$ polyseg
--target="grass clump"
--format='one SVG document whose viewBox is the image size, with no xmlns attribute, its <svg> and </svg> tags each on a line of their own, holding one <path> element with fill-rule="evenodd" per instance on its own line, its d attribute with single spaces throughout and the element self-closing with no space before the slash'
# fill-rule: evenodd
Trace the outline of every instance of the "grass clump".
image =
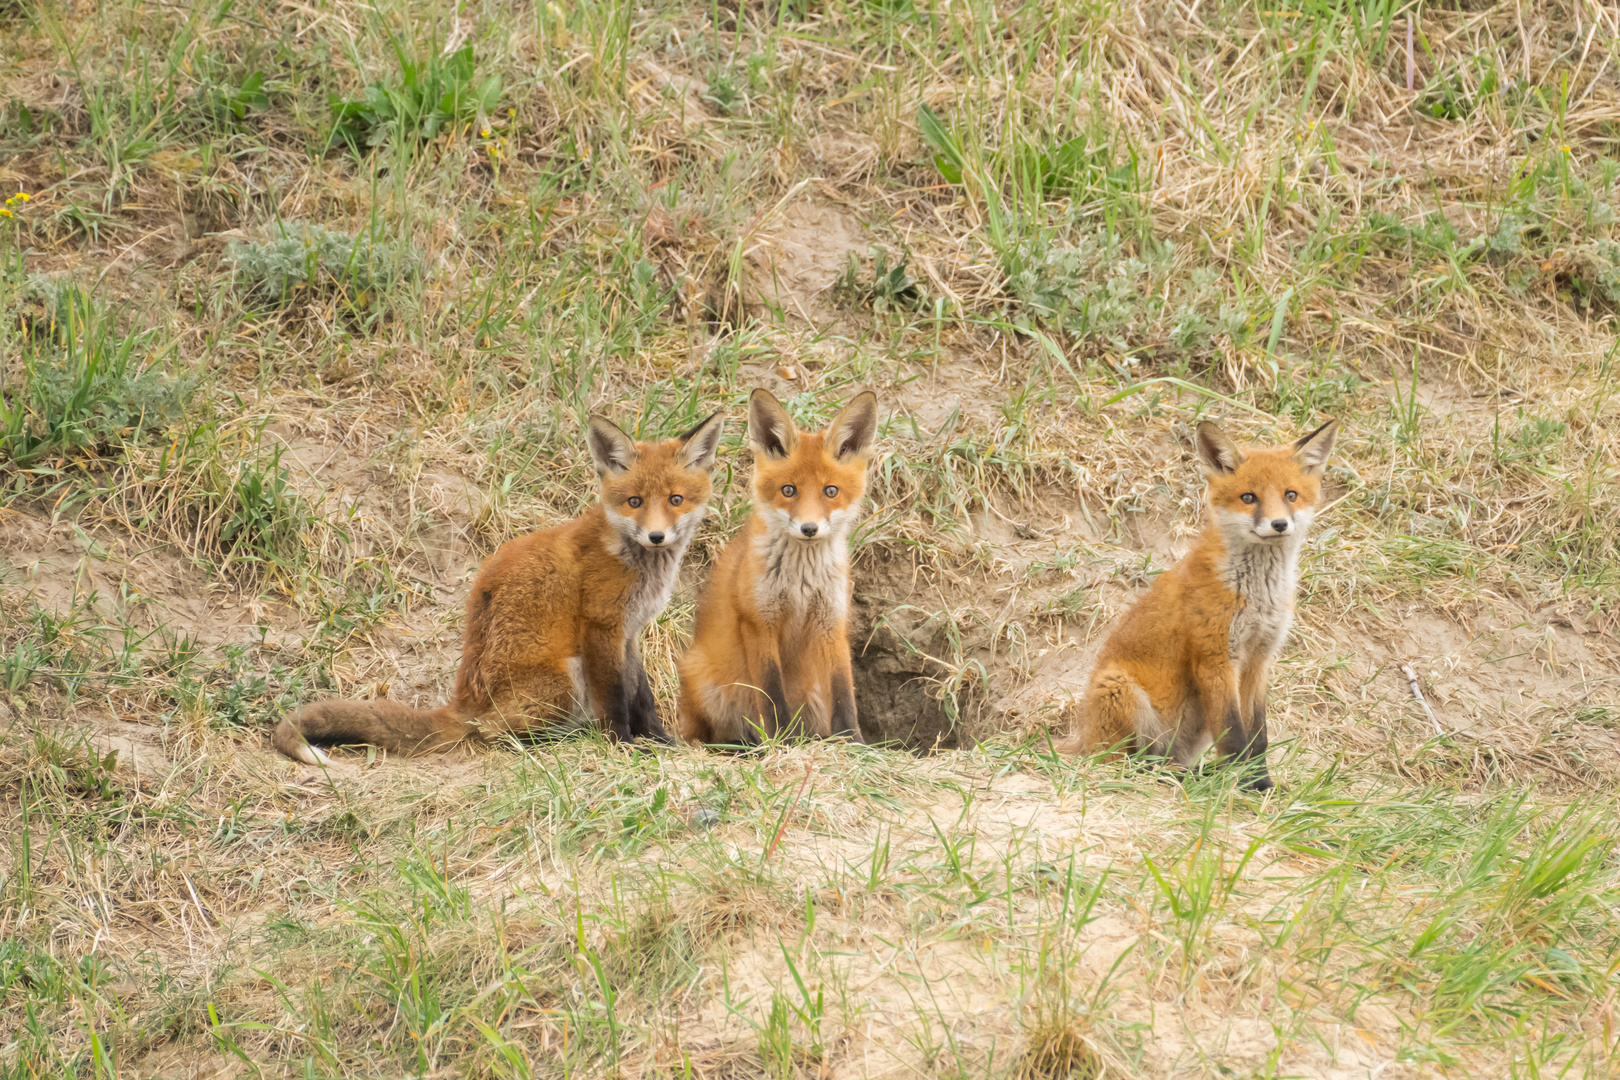
<svg viewBox="0 0 1620 1080">
<path fill-rule="evenodd" d="M 19 319 L 23 329 L 21 360 L 0 392 L 0 455 L 17 467 L 26 467 L 47 458 L 115 459 L 126 446 L 139 442 L 145 433 L 161 433 L 181 417 L 197 380 L 172 376 L 162 369 L 163 354 L 154 331 L 123 329 L 119 313 L 74 284 L 59 285 L 36 277 L 25 284 Z"/>
<path fill-rule="evenodd" d="M 280 306 L 337 298 L 356 308 L 367 308 L 380 301 L 386 289 L 412 276 L 412 262 L 401 247 L 375 239 L 369 232 L 352 233 L 309 222 L 295 222 L 278 225 L 274 234 L 263 239 L 233 242 L 225 260 L 233 268 L 236 287 L 246 296 Z"/>
<path fill-rule="evenodd" d="M 1102 1074 L 1102 1063 L 1096 1052 L 1086 1040 L 1073 1018 L 1055 1015 L 1042 1017 L 1026 1034 L 1026 1044 L 1013 1075 L 1019 1080 L 1094 1080 Z"/>
</svg>

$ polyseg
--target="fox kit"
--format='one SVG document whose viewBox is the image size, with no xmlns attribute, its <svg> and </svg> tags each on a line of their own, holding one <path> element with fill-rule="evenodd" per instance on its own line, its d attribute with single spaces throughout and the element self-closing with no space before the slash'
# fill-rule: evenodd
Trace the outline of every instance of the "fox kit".
<svg viewBox="0 0 1620 1080">
<path fill-rule="evenodd" d="M 1056 748 L 1065 753 L 1088 753 L 1115 748 L 1148 751 L 1187 766 L 1212 744 L 1221 756 L 1249 764 L 1248 784 L 1261 792 L 1273 787 L 1264 762 L 1267 745 L 1265 698 L 1270 668 L 1292 623 L 1300 551 L 1320 498 L 1320 478 L 1336 437 L 1336 421 L 1331 421 L 1291 445 L 1242 451 L 1214 423 L 1199 424 L 1196 447 L 1208 479 L 1209 525 L 1196 545 L 1174 568 L 1162 574 L 1107 639 L 1080 707 L 1077 736 Z"/>
<path fill-rule="evenodd" d="M 636 442 L 606 419 L 591 418 L 587 441 L 600 482 L 600 502 L 570 523 L 505 542 L 483 563 L 467 601 L 463 649 L 452 702 L 437 710 L 414 709 L 388 700 L 316 702 L 281 721 L 272 742 L 286 756 L 315 765 L 327 759 L 311 742 L 334 744 L 367 743 L 402 753 L 441 748 L 468 738 L 523 730 L 575 714 L 590 716 L 615 738 L 672 741 L 662 726 L 636 643 L 641 630 L 664 609 L 674 588 L 681 562 L 706 511 L 722 422 L 718 412 L 681 437 L 660 442 Z"/>
<path fill-rule="evenodd" d="M 680 735 L 694 743 L 752 744 L 764 733 L 843 735 L 860 742 L 847 627 L 851 593 L 848 539 L 859 517 L 869 455 L 876 434 L 878 401 L 870 391 L 853 397 L 823 433 L 800 433 L 782 405 L 766 390 L 756 388 L 749 401 L 749 436 L 755 455 L 754 510 L 744 529 L 729 542 L 699 600 L 693 643 L 680 662 Z"/>
</svg>

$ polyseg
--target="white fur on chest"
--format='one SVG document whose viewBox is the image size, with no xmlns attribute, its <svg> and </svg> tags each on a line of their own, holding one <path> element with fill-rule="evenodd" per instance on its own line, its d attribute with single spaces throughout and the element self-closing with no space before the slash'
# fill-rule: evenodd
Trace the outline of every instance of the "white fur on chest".
<svg viewBox="0 0 1620 1080">
<path fill-rule="evenodd" d="M 677 520 L 668 544 L 659 548 L 646 548 L 628 539 L 621 539 L 618 555 L 637 576 L 626 599 L 623 629 L 628 642 L 665 609 L 677 585 L 681 565 L 703 515 L 698 511 L 683 516 Z"/>
<path fill-rule="evenodd" d="M 659 559 L 644 559 L 642 571 L 627 600 L 625 613 L 624 632 L 627 638 L 635 636 L 664 610 L 670 599 L 677 583 L 681 559 L 675 552 L 669 552 Z"/>
<path fill-rule="evenodd" d="M 761 616 L 774 621 L 797 619 L 823 627 L 839 625 L 846 618 L 849 598 L 848 545 L 845 535 L 837 534 L 820 541 L 805 541 L 768 528 L 756 541 L 756 552 L 761 562 L 761 572 L 755 584 L 754 601 Z"/>
<path fill-rule="evenodd" d="M 1270 545 L 1247 544 L 1230 548 L 1222 578 L 1241 601 L 1229 630 L 1228 655 L 1241 668 L 1256 663 L 1269 663 L 1281 648 L 1292 623 L 1298 576 L 1298 557 L 1303 537 L 1295 535 L 1284 544 Z"/>
</svg>

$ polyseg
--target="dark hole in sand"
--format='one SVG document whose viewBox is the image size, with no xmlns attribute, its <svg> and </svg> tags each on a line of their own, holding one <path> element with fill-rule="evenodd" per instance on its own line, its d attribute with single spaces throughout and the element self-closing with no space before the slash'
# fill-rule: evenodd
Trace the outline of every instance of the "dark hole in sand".
<svg viewBox="0 0 1620 1080">
<path fill-rule="evenodd" d="M 979 689 L 961 690 L 956 696 L 954 718 L 948 702 L 940 700 L 940 680 L 947 672 L 928 656 L 949 656 L 949 645 L 942 630 L 910 632 L 904 637 L 888 624 L 873 629 L 876 613 L 883 603 L 858 596 L 851 635 L 855 689 L 862 733 L 867 741 L 922 752 L 951 749 L 973 744 L 971 733 L 986 704 Z"/>
</svg>

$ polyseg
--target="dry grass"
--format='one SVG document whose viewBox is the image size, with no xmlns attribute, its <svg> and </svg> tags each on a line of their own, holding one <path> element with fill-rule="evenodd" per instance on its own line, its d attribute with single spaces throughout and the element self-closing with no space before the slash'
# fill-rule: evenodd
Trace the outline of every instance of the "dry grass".
<svg viewBox="0 0 1620 1080">
<path fill-rule="evenodd" d="M 0 1076 L 1612 1076 L 1620 898 L 1614 825 L 1620 765 L 1620 440 L 1615 389 L 1620 21 L 1599 4 L 1393 6 L 796 0 L 715 8 L 686 4 L 91 5 L 0 3 L 0 182 L 31 195 L 0 222 L 0 821 Z M 271 757 L 263 732 L 285 708 L 328 692 L 442 701 L 456 660 L 461 600 L 477 562 L 506 537 L 578 512 L 593 490 L 579 432 L 592 409 L 656 435 L 732 407 L 717 514 L 643 652 L 665 704 L 705 566 L 746 512 L 740 402 L 758 384 L 822 421 L 859 385 L 879 391 L 886 420 L 857 561 L 858 692 L 865 729 L 901 748 L 774 747 L 759 756 L 626 755 L 592 738 L 408 762 L 349 758 L 322 774 Z M 1287 438 L 1330 414 L 1347 425 L 1272 706 L 1280 793 L 1255 801 L 1223 776 L 1056 762 L 1043 750 L 1111 620 L 1190 540 L 1201 509 L 1186 431 L 1205 415 L 1254 440 Z"/>
</svg>

